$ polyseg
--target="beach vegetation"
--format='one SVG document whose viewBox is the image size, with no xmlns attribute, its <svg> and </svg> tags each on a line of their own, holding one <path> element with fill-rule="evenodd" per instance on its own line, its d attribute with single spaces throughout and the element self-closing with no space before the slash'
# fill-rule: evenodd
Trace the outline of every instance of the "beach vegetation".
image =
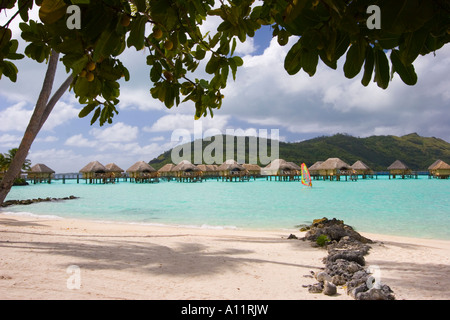
<svg viewBox="0 0 450 320">
<path fill-rule="evenodd" d="M 14 158 L 15 157 L 18 150 L 18 148 L 12 148 L 14 149 L 10 149 L 7 153 L 0 153 L 0 172 L 1 176 L 3 176 L 5 172 L 9 170 Z M 28 184 L 24 179 L 20 177 L 21 171 L 19 171 L 17 175 L 15 177 L 13 181 L 13 185 L 26 185 Z M 26 171 L 30 170 L 31 166 L 31 162 L 29 159 L 25 159 L 25 160 L 22 166 L 21 170 Z"/>
<path fill-rule="evenodd" d="M 323 234 L 319 236 L 318 236 L 316 240 L 316 244 L 320 246 L 321 247 L 323 247 L 327 245 L 331 240 L 330 239 L 327 235 Z"/>
<path fill-rule="evenodd" d="M 14 149 L 10 149 L 7 153 L 0 154 L 0 172 L 5 172 L 9 169 L 18 150 L 18 148 L 12 148 Z M 21 168 L 22 170 L 26 171 L 30 170 L 31 166 L 31 162 L 29 159 L 25 159 L 25 160 Z"/>
<path fill-rule="evenodd" d="M 117 110 L 120 94 L 120 80 L 130 81 L 131 76 L 120 58 L 127 47 L 145 51 L 145 61 L 152 72 L 149 86 L 152 97 L 162 102 L 168 109 L 187 101 L 195 105 L 194 119 L 211 115 L 222 106 L 223 92 L 229 78 L 236 79 L 238 69 L 245 61 L 235 53 L 237 41 L 243 42 L 253 37 L 262 26 L 270 26 L 277 41 L 282 46 L 292 44 L 284 60 L 284 68 L 290 76 L 302 70 L 310 76 L 315 75 L 319 61 L 332 69 L 337 69 L 337 61 L 344 56 L 344 75 L 351 79 L 362 73 L 361 84 L 367 86 L 372 79 L 379 87 L 386 89 L 394 74 L 398 74 L 404 83 L 412 86 L 418 81 L 413 64 L 418 56 L 434 53 L 449 42 L 450 6 L 447 0 L 424 1 L 322 0 L 277 1 L 231 0 L 217 2 L 213 0 L 108 0 L 100 1 L 78 0 L 2 0 L 0 13 L 10 17 L 0 28 L 0 75 L 16 83 L 19 70 L 14 62 L 26 57 L 40 63 L 47 62 L 47 70 L 39 97 L 15 160 L 0 184 L 0 204 L 11 188 L 13 178 L 19 171 L 35 138 L 57 102 L 67 89 L 72 90 L 82 107 L 80 118 L 91 116 L 91 125 L 97 122 L 101 125 L 112 122 Z M 369 28 L 367 8 L 374 4 L 381 8 L 381 28 Z M 57 65 L 60 60 L 69 76 L 51 96 Z M 20 38 L 27 44 L 23 54 L 18 52 L 19 41 L 12 36 L 11 22 L 20 19 Z M 222 21 L 214 32 L 203 31 L 198 27 L 210 17 Z M 96 61 L 95 77 L 80 75 L 89 61 Z M 75 4 L 79 10 L 76 16 L 81 24 L 69 28 L 70 10 Z M 205 79 L 190 77 L 205 60 Z M 40 21 L 30 20 L 29 13 L 35 6 L 39 7 Z M 163 31 L 154 35 L 145 33 L 155 27 Z M 168 70 L 172 76 L 168 79 L 158 70 Z"/>
</svg>

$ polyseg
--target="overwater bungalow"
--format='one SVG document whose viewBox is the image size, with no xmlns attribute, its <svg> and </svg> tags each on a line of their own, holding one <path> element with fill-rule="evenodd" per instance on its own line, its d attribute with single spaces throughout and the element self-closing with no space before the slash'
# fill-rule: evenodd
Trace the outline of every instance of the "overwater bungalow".
<svg viewBox="0 0 450 320">
<path fill-rule="evenodd" d="M 89 180 L 89 183 L 106 183 L 106 178 L 107 178 L 106 174 L 108 170 L 106 168 L 104 165 L 97 161 L 92 161 L 82 168 L 79 172 L 82 173 L 82 178 L 86 180 L 86 184 Z"/>
<path fill-rule="evenodd" d="M 169 182 L 171 178 L 175 177 L 175 172 L 171 170 L 175 167 L 175 165 L 171 163 L 165 165 L 158 170 L 158 176 L 161 177 L 166 178 Z"/>
<path fill-rule="evenodd" d="M 329 158 L 318 166 L 319 171 L 319 175 L 323 177 L 324 180 L 328 179 L 333 180 L 340 181 L 340 176 L 345 176 L 346 180 L 348 176 L 352 174 L 352 170 L 351 166 L 342 160 L 338 158 Z"/>
<path fill-rule="evenodd" d="M 123 176 L 123 174 L 124 170 L 114 163 L 110 163 L 104 166 L 107 170 L 106 176 L 111 180 L 109 181 L 114 182 L 119 181 L 119 178 Z"/>
<path fill-rule="evenodd" d="M 45 182 L 47 183 L 51 183 L 52 178 L 54 177 L 55 171 L 50 168 L 44 164 L 37 164 L 33 166 L 29 169 L 28 176 L 27 176 L 29 180 L 32 180 L 34 184 L 39 183 Z"/>
<path fill-rule="evenodd" d="M 244 166 L 243 166 L 232 159 L 229 159 L 219 166 L 218 165 L 217 171 L 218 171 L 221 178 L 226 181 L 247 181 L 248 179 L 247 173 L 248 173 Z"/>
<path fill-rule="evenodd" d="M 316 179 L 319 178 L 319 168 L 323 161 L 318 161 L 316 162 L 308 168 L 309 172 L 310 172 L 310 176 Z"/>
<path fill-rule="evenodd" d="M 218 166 L 216 165 L 211 164 L 211 165 L 204 164 L 200 164 L 196 166 L 201 170 L 202 174 L 203 177 L 206 178 L 218 177 L 219 176 L 219 172 L 217 170 Z"/>
<path fill-rule="evenodd" d="M 287 162 L 283 159 L 275 159 L 268 165 L 261 170 L 262 174 L 267 176 L 267 178 L 271 180 L 272 177 L 275 177 L 275 180 L 284 181 L 290 181 L 297 180 L 300 173 L 301 168 L 295 164 L 291 162 Z"/>
<path fill-rule="evenodd" d="M 297 164 L 293 162 L 287 162 L 293 169 L 298 171 L 298 174 L 302 175 L 301 174 L 301 166 L 300 166 Z"/>
<path fill-rule="evenodd" d="M 441 160 L 437 160 L 428 168 L 430 176 L 437 178 L 444 179 L 448 179 L 450 175 L 450 165 L 445 162 Z"/>
<path fill-rule="evenodd" d="M 355 162 L 351 167 L 354 171 L 353 173 L 354 173 L 357 175 L 362 175 L 363 180 L 364 179 L 368 176 L 374 175 L 373 174 L 373 170 L 372 170 L 363 162 L 359 160 Z"/>
<path fill-rule="evenodd" d="M 139 182 L 143 183 L 144 182 L 158 182 L 158 172 L 150 165 L 146 162 L 144 161 L 138 161 L 129 168 L 126 171 L 130 177 L 130 181 Z"/>
<path fill-rule="evenodd" d="M 242 164 L 242 165 L 247 171 L 249 176 L 253 177 L 254 179 L 261 176 L 261 168 L 259 165 L 255 164 Z"/>
<path fill-rule="evenodd" d="M 399 160 L 396 160 L 395 162 L 390 165 L 387 169 L 389 170 L 389 180 L 391 177 L 391 175 L 394 180 L 395 179 L 397 175 L 401 175 L 403 179 L 407 177 L 411 177 L 412 173 L 412 170 L 408 168 L 408 166 Z"/>
<path fill-rule="evenodd" d="M 190 161 L 186 160 L 182 160 L 180 163 L 175 166 L 172 170 L 175 174 L 177 181 L 184 182 L 193 182 L 202 181 L 202 172 L 197 166 L 193 165 Z"/>
</svg>

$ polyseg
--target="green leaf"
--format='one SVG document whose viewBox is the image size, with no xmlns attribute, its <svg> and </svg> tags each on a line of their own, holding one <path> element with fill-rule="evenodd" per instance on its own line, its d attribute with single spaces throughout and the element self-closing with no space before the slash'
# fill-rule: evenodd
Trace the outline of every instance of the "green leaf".
<svg viewBox="0 0 450 320">
<path fill-rule="evenodd" d="M 166 92 L 165 96 L 164 101 L 165 106 L 169 109 L 173 107 L 174 103 L 175 95 L 175 91 L 173 86 L 165 83 L 164 85 L 166 86 Z"/>
<path fill-rule="evenodd" d="M 12 63 L 8 61 L 1 61 L 0 59 L 0 78 L 2 73 L 7 77 L 13 82 L 16 82 L 17 80 L 17 76 L 18 70 L 16 66 Z"/>
<path fill-rule="evenodd" d="M 202 78 L 199 82 L 199 84 L 203 89 L 207 90 L 209 89 L 209 85 L 208 81 L 207 81 L 203 79 Z"/>
<path fill-rule="evenodd" d="M 373 48 L 369 45 L 366 50 L 366 54 L 364 68 L 363 79 L 362 77 L 361 83 L 365 86 L 367 86 L 370 82 L 372 77 L 374 66 L 374 57 Z"/>
<path fill-rule="evenodd" d="M 9 42 L 12 36 L 12 31 L 8 28 L 0 28 L 0 48 L 5 47 Z M 23 25 L 27 25 L 25 23 L 21 23 L 21 27 Z"/>
<path fill-rule="evenodd" d="M 120 40 L 120 36 L 119 38 L 116 33 L 108 28 L 104 31 L 103 31 L 98 40 L 96 44 L 93 59 L 95 61 L 102 57 L 106 57 L 110 56 L 116 47 Z"/>
<path fill-rule="evenodd" d="M 393 67 L 393 71 L 397 72 L 404 83 L 408 85 L 415 85 L 417 82 L 418 78 L 413 65 L 412 64 L 405 66 L 402 61 L 398 50 L 392 50 L 390 57 Z"/>
<path fill-rule="evenodd" d="M 17 53 L 16 52 L 18 48 L 18 41 L 14 39 L 9 42 L 9 52 L 6 56 L 6 59 L 13 60 L 19 60 L 25 57 L 24 56 L 24 55 Z"/>
<path fill-rule="evenodd" d="M 377 84 L 380 88 L 386 89 L 388 87 L 389 83 L 389 65 L 388 60 L 385 53 L 382 49 L 378 48 L 375 48 L 374 56 L 375 72 L 375 77 L 374 79 Z"/>
<path fill-rule="evenodd" d="M 145 32 L 145 27 L 147 20 L 148 19 L 144 16 L 139 16 L 133 20 L 131 24 L 131 30 L 127 42 L 128 47 L 134 46 L 138 51 L 144 48 Z"/>
<path fill-rule="evenodd" d="M 223 21 L 217 28 L 218 33 L 219 32 L 223 32 L 228 30 L 232 28 L 233 27 L 231 23 L 230 22 L 226 20 L 227 21 Z"/>
<path fill-rule="evenodd" d="M 300 40 L 295 44 L 293 45 L 287 54 L 284 61 L 284 67 L 286 71 L 287 71 L 289 75 L 293 75 L 297 73 L 301 70 L 302 66 L 301 65 L 301 51 L 302 49 Z"/>
<path fill-rule="evenodd" d="M 150 78 L 152 82 L 157 82 L 160 80 L 162 72 L 162 66 L 159 62 L 155 62 L 150 72 Z"/>
<path fill-rule="evenodd" d="M 83 118 L 85 117 L 94 110 L 94 108 L 99 104 L 95 102 L 93 103 L 91 103 L 84 107 L 80 112 L 78 116 L 80 117 L 78 118 Z"/>
<path fill-rule="evenodd" d="M 232 44 L 232 46 L 230 54 L 231 56 L 233 55 L 236 48 L 237 42 L 235 37 L 233 37 Z"/>
<path fill-rule="evenodd" d="M 277 40 L 280 46 L 284 46 L 288 43 L 289 39 L 289 33 L 284 29 L 283 29 L 279 31 L 278 35 Z"/>
<path fill-rule="evenodd" d="M 85 67 L 89 61 L 89 59 L 87 55 L 74 53 L 72 54 L 66 54 L 62 59 L 63 62 L 65 66 L 73 70 L 73 73 L 76 75 L 80 73 Z"/>
<path fill-rule="evenodd" d="M 220 66 L 220 58 L 215 56 L 216 55 L 212 55 L 205 68 L 205 70 L 208 74 L 212 74 L 216 73 Z"/>
<path fill-rule="evenodd" d="M 403 43 L 401 43 L 399 47 L 399 51 L 400 57 L 404 65 L 408 65 L 414 62 L 414 61 L 420 53 L 422 49 L 428 34 L 428 30 L 423 28 L 413 32 L 407 34 L 405 38 Z"/>
<path fill-rule="evenodd" d="M 74 91 L 76 95 L 77 96 L 83 98 L 88 98 L 93 99 L 99 95 L 101 93 L 102 85 L 101 81 L 96 76 L 92 82 L 87 81 L 86 78 L 84 78 L 78 77 L 74 86 Z"/>
<path fill-rule="evenodd" d="M 52 24 L 60 19 L 66 14 L 66 10 L 68 6 L 63 0 L 43 0 L 42 4 L 39 10 L 39 17 L 41 21 L 45 24 Z M 28 19 L 24 19 L 25 21 Z"/>
<path fill-rule="evenodd" d="M 315 50 L 309 50 L 303 49 L 301 52 L 301 65 L 303 69 L 310 77 L 314 75 L 315 74 L 318 62 L 318 52 Z"/>
<path fill-rule="evenodd" d="M 233 59 L 238 67 L 243 65 L 243 60 L 242 58 L 238 56 L 235 56 L 231 59 Z"/>
<path fill-rule="evenodd" d="M 206 55 L 206 51 L 202 49 L 200 45 L 197 45 L 196 49 L 194 53 L 194 57 L 198 60 L 202 60 L 205 56 Z"/>
<path fill-rule="evenodd" d="M 92 125 L 96 122 L 100 115 L 101 111 L 101 107 L 98 107 L 95 111 L 90 123 Z"/>
<path fill-rule="evenodd" d="M 346 56 L 346 60 L 344 66 L 344 73 L 346 77 L 350 79 L 355 77 L 360 71 L 363 65 L 366 55 L 365 53 L 367 44 L 364 39 L 360 39 L 360 40 L 353 44 L 348 51 Z"/>
<path fill-rule="evenodd" d="M 305 7 L 305 6 L 308 1 L 306 0 L 296 0 L 298 1 L 294 1 L 286 7 L 284 20 L 286 23 L 290 23 L 294 21 L 302 12 L 302 11 Z"/>
</svg>

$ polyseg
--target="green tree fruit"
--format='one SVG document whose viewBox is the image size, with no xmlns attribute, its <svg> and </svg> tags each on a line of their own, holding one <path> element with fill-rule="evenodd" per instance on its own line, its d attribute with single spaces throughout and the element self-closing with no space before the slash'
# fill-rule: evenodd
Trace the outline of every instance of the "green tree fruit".
<svg viewBox="0 0 450 320">
<path fill-rule="evenodd" d="M 91 72 L 87 72 L 86 76 L 86 80 L 90 82 L 91 82 L 93 81 L 95 77 L 93 73 Z"/>
<path fill-rule="evenodd" d="M 173 42 L 170 40 L 166 40 L 168 41 L 165 41 L 164 45 L 165 49 L 170 51 L 171 50 L 173 49 Z"/>
<path fill-rule="evenodd" d="M 131 21 L 131 17 L 128 15 L 126 14 L 122 16 L 121 21 L 121 25 L 125 27 L 128 27 L 130 25 Z"/>
<path fill-rule="evenodd" d="M 96 69 L 96 65 L 95 63 L 91 61 L 91 62 L 88 63 L 86 67 L 86 68 L 88 71 L 92 71 Z"/>
<path fill-rule="evenodd" d="M 162 38 L 163 34 L 162 30 L 159 28 L 155 27 L 153 30 L 153 37 L 158 40 Z"/>
</svg>

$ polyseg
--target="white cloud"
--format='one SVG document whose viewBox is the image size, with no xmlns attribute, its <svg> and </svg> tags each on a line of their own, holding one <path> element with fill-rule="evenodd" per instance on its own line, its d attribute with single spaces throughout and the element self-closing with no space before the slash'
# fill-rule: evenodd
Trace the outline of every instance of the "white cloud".
<svg viewBox="0 0 450 320">
<path fill-rule="evenodd" d="M 32 164 L 41 163 L 45 164 L 54 170 L 58 173 L 67 172 L 78 172 L 83 166 L 87 164 L 85 157 L 70 150 L 59 148 L 55 148 L 39 150 L 34 150 L 33 147 L 27 158 L 31 160 Z"/>
<path fill-rule="evenodd" d="M 76 108 L 71 104 L 67 103 L 64 101 L 59 101 L 55 106 L 44 125 L 42 128 L 43 131 L 53 131 L 57 127 L 62 125 L 68 122 L 73 119 L 77 119 L 81 108 Z"/>
<path fill-rule="evenodd" d="M 82 134 L 79 134 L 72 136 L 67 139 L 64 144 L 68 146 L 83 147 L 95 147 L 97 146 L 97 142 L 95 141 L 91 141 L 85 138 L 84 138 Z"/>
<path fill-rule="evenodd" d="M 210 130 L 215 130 L 223 132 L 228 123 L 230 116 L 225 116 L 217 115 L 213 118 L 207 117 L 201 118 L 198 120 L 194 120 L 193 114 L 186 114 L 176 113 L 166 115 L 160 118 L 150 127 L 144 127 L 142 131 L 149 132 L 168 132 L 173 131 L 177 129 L 183 129 L 187 131 L 192 134 L 202 131 L 204 135 L 204 132 Z"/>
<path fill-rule="evenodd" d="M 27 125 L 32 113 L 32 111 L 25 108 L 26 102 L 20 102 L 11 106 L 0 112 L 0 121 L 1 125 L 0 127 L 0 131 L 25 131 Z"/>
<path fill-rule="evenodd" d="M 59 138 L 55 136 L 48 136 L 44 138 L 41 138 L 39 137 L 35 139 L 35 142 L 44 142 L 48 143 L 49 142 L 55 142 L 59 140 Z"/>
<path fill-rule="evenodd" d="M 148 88 L 138 89 L 133 89 L 126 87 L 121 90 L 119 108 L 124 109 L 138 109 L 142 111 L 159 110 L 164 110 L 165 106 L 158 100 L 153 98 L 150 93 L 150 82 L 147 82 Z"/>
<path fill-rule="evenodd" d="M 239 68 L 236 82 L 230 81 L 224 92 L 225 96 L 223 107 L 215 114 L 230 115 L 235 119 L 262 126 L 277 127 L 292 133 L 329 134 L 340 132 L 361 136 L 377 133 L 390 134 L 416 132 L 423 135 L 430 135 L 450 139 L 448 104 L 450 97 L 450 80 L 448 76 L 450 69 L 450 45 L 438 51 L 435 58 L 432 54 L 418 58 L 414 64 L 420 81 L 414 86 L 406 86 L 396 74 L 385 91 L 372 82 L 365 88 L 361 83 L 362 73 L 353 79 L 346 79 L 342 69 L 345 59 L 344 55 L 339 62 L 337 70 L 332 70 L 319 61 L 316 74 L 311 78 L 303 71 L 290 77 L 284 69 L 284 59 L 288 50 L 296 39 L 292 39 L 287 46 L 281 48 L 273 38 L 270 45 L 261 55 L 244 57 L 244 66 Z"/>
<path fill-rule="evenodd" d="M 253 38 L 247 38 L 245 42 L 240 42 L 238 39 L 237 42 L 235 52 L 234 54 L 239 55 L 249 55 L 255 52 L 256 51 L 256 47 Z"/>
<path fill-rule="evenodd" d="M 164 136 L 156 136 L 158 137 L 154 137 L 150 139 L 150 141 L 154 141 L 155 142 L 159 141 L 163 141 L 165 140 Z"/>
<path fill-rule="evenodd" d="M 0 131 L 19 131 L 24 132 L 28 124 L 33 112 L 33 110 L 26 107 L 28 103 L 24 102 L 20 102 L 10 106 L 0 112 Z M 59 101 L 55 106 L 53 110 L 42 129 L 44 131 L 51 131 L 56 127 L 65 124 L 70 120 L 78 116 L 79 110 L 68 104 L 63 101 Z"/>
<path fill-rule="evenodd" d="M 100 129 L 94 128 L 90 130 L 90 134 L 97 140 L 104 142 L 128 142 L 136 140 L 138 136 L 139 131 L 139 127 L 127 125 L 122 122 L 117 123 L 104 129 Z"/>
<path fill-rule="evenodd" d="M 21 141 L 22 137 L 20 136 L 8 134 L 2 134 L 4 135 L 0 135 L 0 146 L 6 148 L 17 148 L 19 145 Z"/>
</svg>

